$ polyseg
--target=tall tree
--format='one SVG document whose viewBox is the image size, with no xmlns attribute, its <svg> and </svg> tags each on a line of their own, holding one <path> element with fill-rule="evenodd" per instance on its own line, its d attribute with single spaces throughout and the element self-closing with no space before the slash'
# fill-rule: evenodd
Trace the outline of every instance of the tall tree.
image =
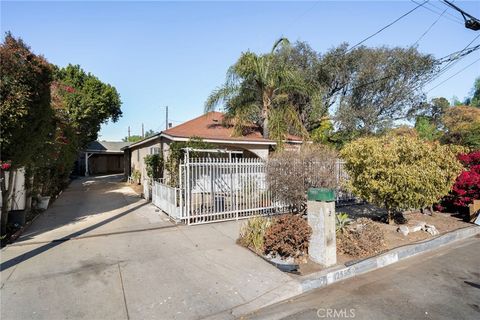
<svg viewBox="0 0 480 320">
<path fill-rule="evenodd" d="M 104 83 L 95 76 L 90 73 L 85 72 L 79 65 L 69 65 L 64 68 L 57 68 L 55 74 L 55 80 L 67 86 L 72 88 L 70 94 L 65 96 L 65 106 L 71 121 L 79 137 L 80 146 L 84 146 L 89 142 L 96 139 L 102 124 L 110 120 L 115 122 L 122 116 L 120 96 L 115 88 L 109 84 Z"/>
<path fill-rule="evenodd" d="M 328 117 L 328 111 L 329 105 L 322 103 L 321 99 L 324 95 L 326 86 L 322 85 L 318 76 L 320 61 L 320 56 L 308 43 L 298 41 L 291 46 L 283 47 L 275 54 L 275 63 L 282 64 L 287 63 L 301 78 L 304 84 L 308 84 L 310 90 L 300 91 L 294 91 L 289 94 L 289 102 L 297 111 L 301 121 L 307 130 L 313 134 L 312 131 L 317 129 L 325 123 L 321 122 Z"/>
<path fill-rule="evenodd" d="M 240 134 L 246 130 L 251 129 L 251 124 L 255 123 L 261 127 L 265 138 L 274 139 L 280 141 L 285 139 L 287 133 L 306 134 L 306 130 L 299 118 L 299 113 L 289 100 L 290 95 L 295 92 L 307 93 L 305 92 L 313 92 L 309 86 L 295 69 L 285 61 L 279 64 L 276 55 L 279 49 L 289 47 L 288 39 L 282 38 L 275 43 L 270 53 L 259 55 L 248 51 L 243 53 L 235 64 L 229 68 L 226 81 L 224 85 L 214 90 L 205 103 L 205 112 L 214 110 L 217 105 L 223 102 L 227 114 L 227 118 L 234 126 L 236 134 Z"/>
<path fill-rule="evenodd" d="M 50 104 L 50 98 L 51 68 L 49 64 L 43 57 L 35 55 L 21 39 L 16 39 L 9 32 L 0 46 L 0 58 L 2 65 L 0 69 L 0 95 L 1 99 L 0 108 L 0 117 L 1 121 L 0 132 L 0 141 L 1 149 L 0 160 L 2 164 L 0 181 L 2 194 L 1 229 L 1 236 L 5 236 L 8 214 L 8 205 L 12 190 L 14 171 L 19 168 L 30 165 L 34 159 L 41 151 L 51 132 L 51 124 L 52 110 Z M 6 169 L 9 169 L 8 182 L 6 180 Z"/>
<path fill-rule="evenodd" d="M 363 134 L 375 133 L 391 127 L 394 121 L 404 119 L 414 110 L 419 107 L 424 99 L 424 95 L 421 90 L 422 83 L 435 71 L 435 61 L 432 56 L 419 53 L 415 48 L 389 48 L 385 47 L 375 48 L 359 47 L 349 52 L 346 45 L 342 45 L 327 52 L 321 59 L 319 74 L 321 82 L 325 84 L 328 89 L 325 98 L 327 105 L 336 107 L 335 118 L 336 127 L 347 132 L 353 132 L 357 131 Z"/>
</svg>

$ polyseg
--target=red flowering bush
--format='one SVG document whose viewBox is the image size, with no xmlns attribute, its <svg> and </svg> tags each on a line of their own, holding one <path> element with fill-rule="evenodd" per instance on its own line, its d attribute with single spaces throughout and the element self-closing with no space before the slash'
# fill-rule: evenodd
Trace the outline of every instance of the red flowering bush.
<svg viewBox="0 0 480 320">
<path fill-rule="evenodd" d="M 459 161 L 467 167 L 470 167 L 476 165 L 480 165 L 480 151 L 476 151 L 466 154 L 460 154 L 458 157 Z"/>
<path fill-rule="evenodd" d="M 474 201 L 472 200 L 480 199 L 480 151 L 475 151 L 468 154 L 462 154 L 458 156 L 459 161 L 465 166 L 465 169 L 457 178 L 450 194 L 444 201 L 443 205 L 450 206 L 452 205 L 460 207 L 466 207 Z"/>
<path fill-rule="evenodd" d="M 6 171 L 10 169 L 11 165 L 9 162 L 3 162 L 5 163 L 1 163 L 1 169 Z"/>
</svg>

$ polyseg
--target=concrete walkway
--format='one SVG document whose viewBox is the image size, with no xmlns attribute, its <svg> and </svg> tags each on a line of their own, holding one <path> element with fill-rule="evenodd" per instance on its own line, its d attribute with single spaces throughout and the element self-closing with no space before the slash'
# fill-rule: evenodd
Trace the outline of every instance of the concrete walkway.
<svg viewBox="0 0 480 320">
<path fill-rule="evenodd" d="M 173 225 L 166 216 L 140 198 L 116 176 L 81 179 L 73 182 L 52 207 L 37 220 L 18 242 L 1 250 L 1 301 L 0 318 L 8 319 L 199 319 L 234 307 L 252 300 L 291 279 L 290 278 L 245 249 L 235 244 L 241 222 L 234 222 L 195 226 Z"/>
</svg>

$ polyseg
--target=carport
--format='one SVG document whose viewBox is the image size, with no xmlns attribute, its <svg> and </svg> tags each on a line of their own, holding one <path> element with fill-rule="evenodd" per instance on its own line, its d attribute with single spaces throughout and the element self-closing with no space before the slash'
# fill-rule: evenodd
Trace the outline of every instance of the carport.
<svg viewBox="0 0 480 320">
<path fill-rule="evenodd" d="M 127 146 L 131 143 L 127 142 L 97 141 L 92 141 L 87 146 L 87 148 L 80 153 L 78 161 L 78 171 L 86 176 L 100 174 L 105 174 L 122 173 L 124 170 L 124 152 L 120 149 Z"/>
</svg>

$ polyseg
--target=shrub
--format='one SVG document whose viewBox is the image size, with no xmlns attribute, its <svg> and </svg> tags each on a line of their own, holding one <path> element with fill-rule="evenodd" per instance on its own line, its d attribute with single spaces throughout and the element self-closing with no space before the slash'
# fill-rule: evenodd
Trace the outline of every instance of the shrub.
<svg viewBox="0 0 480 320">
<path fill-rule="evenodd" d="M 149 155 L 145 155 L 144 160 L 146 167 L 147 176 L 152 179 L 157 179 L 163 177 L 163 159 L 160 154 L 153 154 Z"/>
<path fill-rule="evenodd" d="M 271 157 L 267 164 L 267 176 L 268 184 L 274 198 L 291 206 L 295 212 L 303 212 L 306 207 L 306 195 L 308 188 L 317 187 L 335 188 L 337 184 L 335 169 L 336 162 L 338 157 L 336 151 L 326 146 L 316 144 L 303 146 L 300 151 L 292 150 L 285 150 L 277 152 Z"/>
<path fill-rule="evenodd" d="M 272 224 L 268 227 L 265 233 L 265 240 L 264 244 L 265 248 L 265 253 L 274 256 L 278 256 L 282 258 L 286 258 L 291 257 L 296 258 L 308 253 L 308 247 L 309 241 L 312 231 L 306 220 L 298 215 L 287 214 L 274 219 Z"/>
<path fill-rule="evenodd" d="M 142 173 L 138 170 L 134 169 L 132 172 L 131 177 L 134 183 L 140 184 L 141 174 Z"/>
<path fill-rule="evenodd" d="M 239 243 L 246 247 L 253 248 L 259 253 L 264 253 L 264 239 L 265 233 L 267 229 L 271 224 L 271 219 L 263 217 L 255 217 L 248 220 L 242 227 L 240 233 Z"/>
<path fill-rule="evenodd" d="M 458 158 L 465 168 L 456 179 L 449 196 L 446 197 L 442 203 L 447 207 L 452 208 L 452 206 L 464 207 L 468 207 L 469 204 L 473 203 L 473 200 L 480 199 L 480 150 L 466 154 L 460 154 Z"/>
<path fill-rule="evenodd" d="M 386 135 L 381 137 L 371 137 L 359 139 L 348 144 L 341 152 L 342 157 L 345 161 L 345 168 L 349 176 L 348 187 L 352 193 L 376 205 L 385 207 L 388 213 L 388 222 L 393 224 L 393 216 L 396 211 L 408 209 L 418 209 L 431 206 L 450 191 L 452 185 L 460 171 L 462 166 L 456 158 L 456 152 L 453 147 L 440 145 L 439 143 L 423 141 L 416 136 L 400 135 Z"/>
<path fill-rule="evenodd" d="M 347 228 L 345 232 L 337 234 L 337 247 L 340 252 L 355 257 L 362 257 L 367 256 L 381 252 L 385 241 L 383 232 L 377 224 L 368 218 L 359 218 L 351 228 Z"/>
</svg>

